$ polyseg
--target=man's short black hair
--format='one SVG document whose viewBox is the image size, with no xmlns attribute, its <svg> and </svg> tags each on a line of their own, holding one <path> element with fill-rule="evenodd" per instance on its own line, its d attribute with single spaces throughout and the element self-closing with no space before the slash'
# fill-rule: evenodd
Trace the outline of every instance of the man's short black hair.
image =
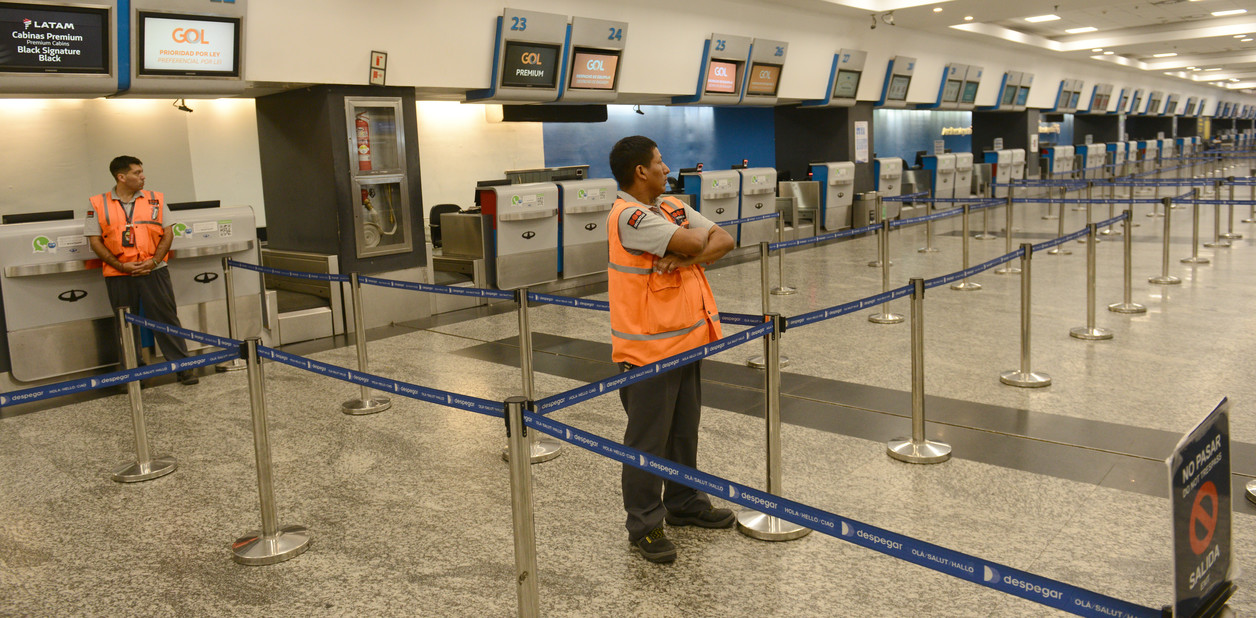
<svg viewBox="0 0 1256 618">
<path fill-rule="evenodd" d="M 142 165 L 142 163 L 137 157 L 126 155 L 122 155 L 113 159 L 109 166 L 111 176 L 116 182 L 117 175 L 128 172 L 133 165 Z"/>
<path fill-rule="evenodd" d="M 612 174 L 621 189 L 626 189 L 632 185 L 634 181 L 635 168 L 639 165 L 649 166 L 653 158 L 654 151 L 657 147 L 656 143 L 648 137 L 638 135 L 623 138 L 616 143 L 609 154 L 609 163 Z"/>
</svg>

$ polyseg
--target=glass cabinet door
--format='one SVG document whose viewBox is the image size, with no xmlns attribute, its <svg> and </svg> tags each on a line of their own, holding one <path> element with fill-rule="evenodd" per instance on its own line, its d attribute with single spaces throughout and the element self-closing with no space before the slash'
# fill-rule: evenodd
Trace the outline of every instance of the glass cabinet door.
<svg viewBox="0 0 1256 618">
<path fill-rule="evenodd" d="M 402 120 L 401 99 L 394 97 L 359 97 L 345 99 L 350 155 L 350 170 L 356 174 L 404 173 L 406 166 L 403 134 L 401 124 Z"/>
<path fill-rule="evenodd" d="M 360 258 L 407 252 L 412 250 L 409 196 L 403 127 L 402 100 L 397 97 L 353 97 L 345 99 L 351 183 L 350 201 L 353 213 L 356 255 Z"/>
<path fill-rule="evenodd" d="M 356 255 L 360 258 L 382 255 L 408 252 L 412 250 L 410 231 L 409 210 L 406 200 L 408 185 L 404 175 L 380 175 L 376 176 L 360 176 L 354 179 L 352 186 Z"/>
</svg>

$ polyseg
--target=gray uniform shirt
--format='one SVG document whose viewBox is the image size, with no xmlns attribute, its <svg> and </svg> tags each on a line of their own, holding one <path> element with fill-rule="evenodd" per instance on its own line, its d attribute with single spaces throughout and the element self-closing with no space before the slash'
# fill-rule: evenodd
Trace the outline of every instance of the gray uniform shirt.
<svg viewBox="0 0 1256 618">
<path fill-rule="evenodd" d="M 655 205 L 643 205 L 634 197 L 627 193 L 620 191 L 618 197 L 633 204 L 621 212 L 617 224 L 620 240 L 623 247 L 634 254 L 649 253 L 659 257 L 664 256 L 671 238 L 679 228 L 660 211 L 657 199 Z M 715 224 L 691 207 L 685 206 L 683 211 L 691 229 L 708 230 Z M 630 223 L 638 211 L 646 214 L 637 216 L 634 223 Z"/>
</svg>

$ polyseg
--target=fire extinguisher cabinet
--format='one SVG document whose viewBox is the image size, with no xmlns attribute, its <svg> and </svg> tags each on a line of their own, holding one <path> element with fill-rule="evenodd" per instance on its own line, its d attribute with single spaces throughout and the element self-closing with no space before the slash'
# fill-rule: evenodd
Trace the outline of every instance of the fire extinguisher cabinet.
<svg viewBox="0 0 1256 618">
<path fill-rule="evenodd" d="M 338 255 L 342 272 L 385 273 L 425 266 L 425 251 L 415 249 L 417 239 L 422 239 L 421 199 L 417 139 L 417 110 L 412 89 L 383 87 L 315 86 L 257 98 L 257 114 L 268 244 L 269 248 Z"/>
</svg>

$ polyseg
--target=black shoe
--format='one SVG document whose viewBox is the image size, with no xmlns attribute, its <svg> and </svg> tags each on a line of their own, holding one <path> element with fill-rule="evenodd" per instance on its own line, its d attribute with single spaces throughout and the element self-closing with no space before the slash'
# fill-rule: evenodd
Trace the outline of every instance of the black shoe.
<svg viewBox="0 0 1256 618">
<path fill-rule="evenodd" d="M 177 373 L 177 380 L 183 385 L 188 386 L 198 384 L 199 380 L 191 370 L 187 370 L 185 371 L 181 371 Z"/>
<path fill-rule="evenodd" d="M 655 563 L 669 563 L 675 560 L 677 552 L 674 544 L 666 538 L 663 527 L 659 526 L 640 539 L 632 543 L 632 549 L 640 554 L 648 561 Z"/>
<path fill-rule="evenodd" d="M 705 528 L 725 528 L 732 527 L 737 518 L 731 509 L 709 507 L 708 509 L 693 515 L 682 515 L 669 513 L 665 518 L 668 525 L 675 526 L 684 526 L 693 525 Z"/>
</svg>

